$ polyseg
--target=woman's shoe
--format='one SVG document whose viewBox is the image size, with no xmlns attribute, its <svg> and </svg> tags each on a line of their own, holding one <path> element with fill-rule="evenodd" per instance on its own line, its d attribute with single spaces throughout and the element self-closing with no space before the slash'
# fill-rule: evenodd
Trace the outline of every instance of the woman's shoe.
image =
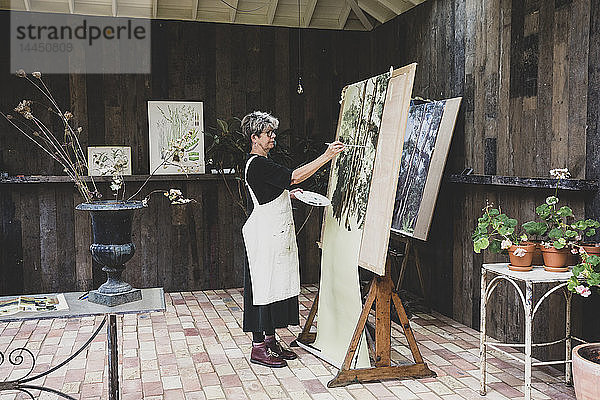
<svg viewBox="0 0 600 400">
<path fill-rule="evenodd" d="M 281 358 L 285 360 L 293 360 L 297 358 L 297 354 L 290 350 L 284 349 L 280 344 L 275 338 L 275 336 L 268 336 L 264 339 L 267 346 L 272 352 L 276 354 Z"/>
<path fill-rule="evenodd" d="M 272 368 L 279 368 L 287 366 L 287 362 L 281 358 L 278 354 L 274 352 L 267 346 L 266 342 L 261 342 L 263 343 L 257 344 L 253 343 L 252 348 L 250 362 Z"/>
</svg>

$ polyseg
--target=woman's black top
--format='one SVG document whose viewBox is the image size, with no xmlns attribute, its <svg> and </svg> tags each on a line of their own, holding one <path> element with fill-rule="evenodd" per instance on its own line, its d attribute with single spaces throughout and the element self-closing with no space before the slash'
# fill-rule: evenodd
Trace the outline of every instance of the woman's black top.
<svg viewBox="0 0 600 400">
<path fill-rule="evenodd" d="M 251 278 L 247 258 L 245 262 L 244 286 L 243 332 L 265 332 L 271 335 L 276 328 L 284 328 L 290 325 L 299 325 L 298 296 L 265 305 L 254 306 L 253 302 Z M 256 156 L 248 168 L 247 180 L 255 195 L 260 205 L 265 204 L 277 198 L 286 189 L 290 189 L 292 170 L 273 161 L 267 157 Z M 247 206 L 249 214 L 253 208 L 253 202 L 247 189 Z M 250 154 L 248 159 L 254 155 Z"/>
<path fill-rule="evenodd" d="M 276 163 L 269 158 L 258 155 L 251 162 L 247 172 L 247 181 L 257 198 L 259 204 L 265 204 L 275 199 L 286 189 L 290 189 L 292 170 L 282 165 Z M 248 211 L 251 212 L 253 205 L 252 199 L 248 195 Z M 254 155 L 250 154 L 248 159 Z"/>
</svg>

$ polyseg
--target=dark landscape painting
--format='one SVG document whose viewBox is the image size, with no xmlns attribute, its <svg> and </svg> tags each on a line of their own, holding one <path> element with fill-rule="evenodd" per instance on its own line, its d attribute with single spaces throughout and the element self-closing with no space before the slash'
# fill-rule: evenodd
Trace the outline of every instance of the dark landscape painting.
<svg viewBox="0 0 600 400">
<path fill-rule="evenodd" d="M 421 104 L 411 104 L 408 120 L 402 156 L 392 223 L 392 229 L 410 235 L 414 230 L 423 196 L 433 154 L 441 123 L 446 101 L 438 101 Z"/>
</svg>

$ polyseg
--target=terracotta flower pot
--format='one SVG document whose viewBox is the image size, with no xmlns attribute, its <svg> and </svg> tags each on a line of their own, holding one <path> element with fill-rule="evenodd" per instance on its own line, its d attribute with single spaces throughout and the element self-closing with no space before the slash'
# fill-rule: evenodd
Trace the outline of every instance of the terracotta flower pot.
<svg viewBox="0 0 600 400">
<path fill-rule="evenodd" d="M 568 271 L 568 260 L 570 252 L 569 248 L 558 249 L 551 247 L 547 248 L 542 245 L 542 250 L 544 262 L 544 267 L 547 271 L 554 272 L 564 272 Z"/>
<path fill-rule="evenodd" d="M 535 249 L 536 245 L 532 243 L 526 243 L 528 244 L 517 245 L 512 245 L 508 250 L 510 262 L 509 269 L 520 271 L 528 271 L 532 269 L 532 262 Z M 523 256 L 519 256 L 514 254 L 517 249 L 521 249 L 526 252 Z"/>
<path fill-rule="evenodd" d="M 572 351 L 572 362 L 574 386 L 577 400 L 600 400 L 600 343 L 589 343 L 576 346 Z"/>
<path fill-rule="evenodd" d="M 586 252 L 590 255 L 596 255 L 600 256 L 600 246 L 594 245 L 582 245 L 582 246 Z"/>
</svg>

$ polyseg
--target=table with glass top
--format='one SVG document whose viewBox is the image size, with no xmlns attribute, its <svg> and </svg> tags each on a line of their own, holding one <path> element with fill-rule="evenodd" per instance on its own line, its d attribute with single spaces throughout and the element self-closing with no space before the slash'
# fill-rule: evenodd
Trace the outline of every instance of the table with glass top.
<svg viewBox="0 0 600 400">
<path fill-rule="evenodd" d="M 101 331 L 108 320 L 107 331 L 109 394 L 109 400 L 119 400 L 117 336 L 117 315 L 147 313 L 165 311 L 164 288 L 142 289 L 142 300 L 111 307 L 92 303 L 86 300 L 86 292 L 75 292 L 63 293 L 69 309 L 52 311 L 21 312 L 10 315 L 0 315 L 0 323 L 38 319 L 75 318 L 104 315 L 104 318 L 88 340 L 81 347 L 59 364 L 44 372 L 37 374 L 32 374 L 35 366 L 35 357 L 32 351 L 24 347 L 9 349 L 5 354 L 0 351 L 0 369 L 5 361 L 15 366 L 23 366 L 27 363 L 32 362 L 25 375 L 17 379 L 0 382 L 0 391 L 17 391 L 25 393 L 34 398 L 29 390 L 38 390 L 52 393 L 63 398 L 70 399 L 74 398 L 55 389 L 38 385 L 33 382 L 61 368 L 71 361 L 87 347 Z M 38 295 L 27 295 L 28 297 L 55 296 L 60 294 Z M 17 296 L 0 297 L 0 301 L 12 299 Z"/>
</svg>

